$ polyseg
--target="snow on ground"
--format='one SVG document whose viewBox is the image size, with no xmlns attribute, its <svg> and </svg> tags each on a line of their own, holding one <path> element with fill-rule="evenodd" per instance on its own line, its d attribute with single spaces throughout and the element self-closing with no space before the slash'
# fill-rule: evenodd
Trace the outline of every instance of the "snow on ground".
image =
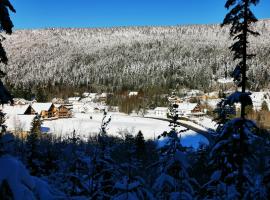
<svg viewBox="0 0 270 200">
<path fill-rule="evenodd" d="M 181 144 L 186 147 L 192 147 L 196 149 L 198 148 L 200 144 L 209 144 L 208 140 L 203 136 L 194 131 L 190 130 L 181 133 Z M 179 131 L 183 130 L 187 130 L 186 129 L 185 127 L 180 127 L 176 129 Z"/>
<path fill-rule="evenodd" d="M 122 132 L 123 133 L 128 131 L 134 135 L 138 133 L 140 129 L 144 135 L 145 139 L 155 139 L 159 135 L 165 131 L 169 131 L 170 127 L 168 126 L 169 122 L 159 120 L 126 115 L 121 113 L 109 113 L 112 119 L 108 127 L 108 134 L 118 136 L 122 136 L 118 133 Z M 52 130 L 49 132 L 64 136 L 69 135 L 75 130 L 82 138 L 86 138 L 90 135 L 94 135 L 99 132 L 103 114 L 101 113 L 86 114 L 82 113 L 75 113 L 74 118 L 66 119 L 61 119 L 50 121 L 44 121 L 43 126 L 48 127 Z M 185 146 L 193 146 L 194 148 L 198 147 L 199 143 L 203 142 L 208 144 L 207 139 L 203 136 L 193 131 L 190 130 L 182 134 L 182 144 Z M 89 118 L 92 117 L 92 119 Z"/>
<path fill-rule="evenodd" d="M 233 83 L 233 78 L 221 78 L 216 81 L 219 83 L 223 83 L 224 84 L 229 83 Z"/>
<path fill-rule="evenodd" d="M 8 155 L 0 156 L 0 164 L 1 168 L 0 173 L 0 186 L 4 180 L 7 181 L 13 195 L 12 199 L 17 200 L 30 200 L 34 199 L 45 200 L 62 199 L 66 199 L 63 194 L 56 190 L 50 187 L 47 183 L 40 179 L 36 177 L 31 176 L 25 167 L 20 161 L 13 157 Z"/>
<path fill-rule="evenodd" d="M 210 118 L 206 116 L 201 116 L 203 117 L 193 117 L 189 119 L 193 121 L 194 121 L 194 122 L 203 127 L 207 129 L 209 129 L 216 130 L 217 126 L 216 122 L 215 122 Z"/>
<path fill-rule="evenodd" d="M 30 131 L 32 122 L 35 117 L 35 115 L 12 115 L 8 116 L 5 123 L 7 126 L 7 130 L 10 131 L 21 131 L 26 132 Z"/>
</svg>

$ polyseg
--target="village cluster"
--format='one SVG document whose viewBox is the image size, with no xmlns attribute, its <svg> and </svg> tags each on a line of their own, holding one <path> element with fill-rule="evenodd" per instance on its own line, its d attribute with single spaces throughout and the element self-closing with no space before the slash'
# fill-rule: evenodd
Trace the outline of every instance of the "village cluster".
<svg viewBox="0 0 270 200">
<path fill-rule="evenodd" d="M 15 133 L 28 133 L 31 127 L 31 123 L 36 115 L 37 113 L 43 121 L 47 121 L 63 119 L 76 118 L 76 113 L 83 113 L 91 120 L 94 115 L 101 114 L 105 111 L 113 113 L 119 113 L 119 108 L 116 106 L 110 106 L 106 105 L 107 98 L 108 98 L 113 94 L 101 93 L 102 94 L 85 92 L 80 96 L 70 97 L 66 99 L 55 98 L 50 102 L 42 103 L 35 100 L 31 101 L 15 97 L 13 106 L 7 105 L 3 105 L 2 108 L 3 112 L 6 113 L 6 123 L 9 131 Z M 221 99 L 218 92 L 204 93 L 198 90 L 188 90 L 182 98 L 176 95 L 168 97 L 168 102 L 171 103 L 178 104 L 177 110 L 180 118 L 192 121 L 202 126 L 214 129 L 215 124 L 211 120 L 208 114 L 209 109 L 213 110 Z M 253 92 L 251 96 L 253 103 L 253 109 L 260 110 L 263 100 L 270 106 L 270 92 Z M 168 117 L 169 109 L 168 107 L 158 107 L 146 110 L 145 114 L 138 117 L 158 118 L 163 119 Z M 134 91 L 128 93 L 129 97 L 138 95 L 138 92 Z M 50 128 L 43 127 L 42 132 L 49 132 Z M 138 115 L 135 112 L 130 115 L 134 116 Z M 236 110 L 238 106 L 236 105 Z"/>
</svg>

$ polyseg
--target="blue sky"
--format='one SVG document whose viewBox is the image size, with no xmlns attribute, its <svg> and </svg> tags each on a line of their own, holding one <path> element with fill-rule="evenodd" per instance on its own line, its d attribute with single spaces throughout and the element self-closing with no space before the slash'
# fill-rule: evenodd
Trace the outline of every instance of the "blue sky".
<svg viewBox="0 0 270 200">
<path fill-rule="evenodd" d="M 10 0 L 17 11 L 16 15 L 11 15 L 16 29 L 40 28 L 55 27 L 101 27 L 124 26 L 140 26 L 149 25 L 153 26 L 164 25 L 195 24 L 209 24 L 222 22 L 223 18 L 226 13 L 224 6 L 225 0 Z M 259 5 L 254 9 L 255 15 L 259 18 L 270 18 L 270 0 L 261 0 Z"/>
</svg>

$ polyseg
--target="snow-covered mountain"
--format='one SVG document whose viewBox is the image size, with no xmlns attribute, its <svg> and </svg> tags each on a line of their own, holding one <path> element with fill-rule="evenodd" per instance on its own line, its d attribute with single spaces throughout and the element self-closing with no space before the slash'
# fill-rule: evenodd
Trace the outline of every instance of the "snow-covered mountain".
<svg viewBox="0 0 270 200">
<path fill-rule="evenodd" d="M 9 64 L 4 70 L 8 72 L 7 81 L 14 85 L 28 85 L 40 83 L 45 84 L 67 84 L 75 86 L 90 84 L 112 86 L 116 89 L 124 87 L 135 88 L 150 85 L 173 87 L 177 84 L 191 87 L 208 88 L 212 79 L 224 77 L 226 68 L 230 71 L 234 64 L 228 48 L 230 44 L 228 27 L 222 28 L 218 25 L 189 25 L 185 26 L 157 27 L 136 27 L 73 29 L 17 30 L 3 42 L 10 59 Z M 262 34 L 258 38 L 250 38 L 251 51 L 257 53 L 257 57 L 250 64 L 249 76 L 254 88 L 264 87 L 269 84 L 270 52 L 270 20 L 262 20 L 257 23 L 256 30 Z"/>
</svg>

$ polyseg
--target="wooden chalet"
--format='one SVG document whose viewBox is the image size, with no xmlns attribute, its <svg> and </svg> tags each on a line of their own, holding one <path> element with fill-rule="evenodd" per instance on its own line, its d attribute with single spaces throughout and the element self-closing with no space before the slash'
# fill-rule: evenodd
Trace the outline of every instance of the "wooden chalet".
<svg viewBox="0 0 270 200">
<path fill-rule="evenodd" d="M 57 109 L 54 104 L 50 103 L 32 103 L 34 104 L 30 105 L 29 106 L 26 110 L 24 114 L 29 115 L 38 114 L 44 119 L 49 119 L 57 117 L 56 115 L 57 113 Z"/>
<path fill-rule="evenodd" d="M 56 117 L 61 118 L 68 118 L 72 117 L 72 114 L 69 108 L 64 105 L 57 105 L 56 103 L 55 107 L 57 108 Z"/>
</svg>

